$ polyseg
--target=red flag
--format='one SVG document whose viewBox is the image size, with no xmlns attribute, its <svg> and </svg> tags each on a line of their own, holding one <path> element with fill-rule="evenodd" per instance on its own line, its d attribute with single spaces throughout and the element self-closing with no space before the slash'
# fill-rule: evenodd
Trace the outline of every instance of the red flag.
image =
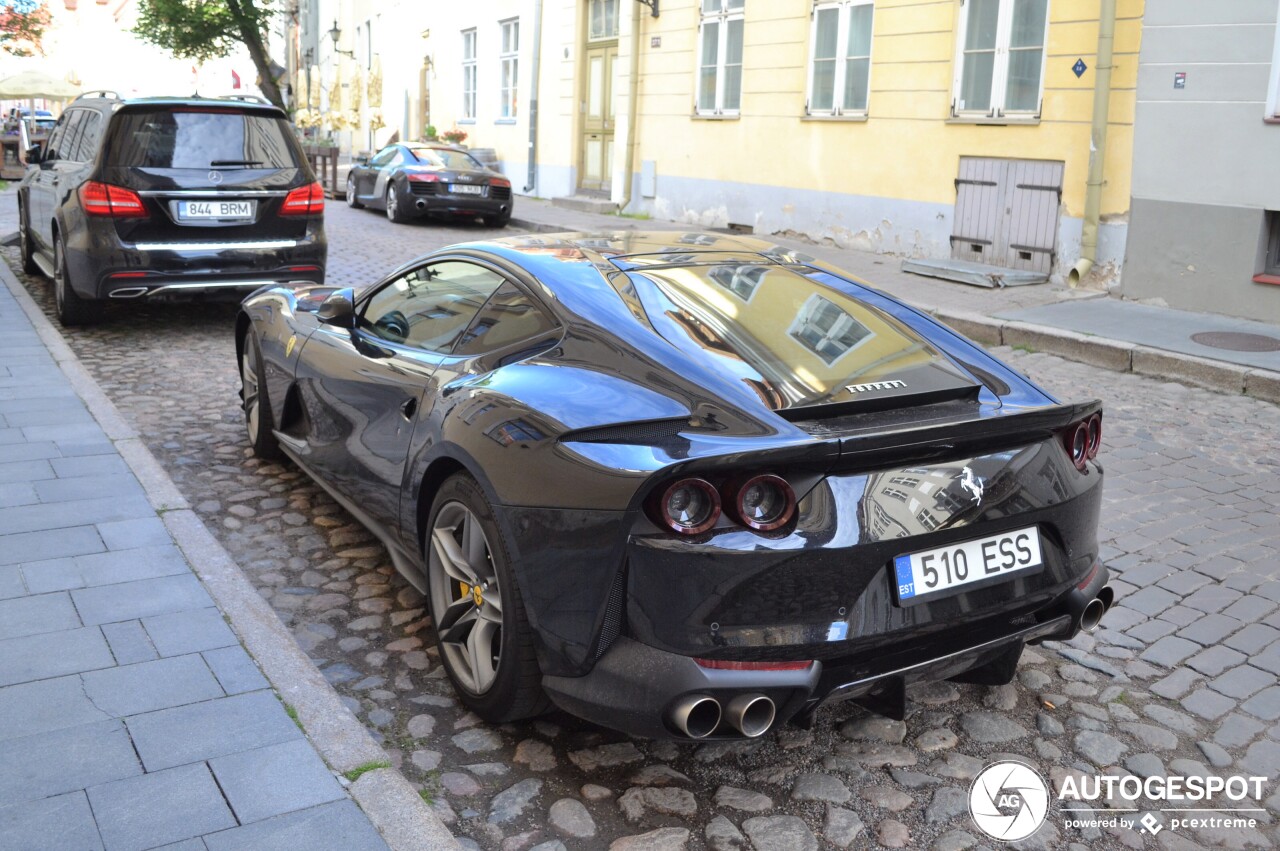
<svg viewBox="0 0 1280 851">
<path fill-rule="evenodd" d="M 235 70 L 232 70 L 233 89 L 241 89 L 241 78 Z"/>
</svg>

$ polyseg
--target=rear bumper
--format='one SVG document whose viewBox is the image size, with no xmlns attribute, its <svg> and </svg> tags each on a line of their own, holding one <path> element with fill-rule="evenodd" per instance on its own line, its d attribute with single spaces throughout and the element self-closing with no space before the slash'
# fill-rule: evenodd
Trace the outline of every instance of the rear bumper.
<svg viewBox="0 0 1280 851">
<path fill-rule="evenodd" d="M 237 301 L 263 285 L 324 283 L 327 243 L 321 223 L 309 223 L 305 235 L 297 238 L 266 237 L 253 240 L 184 239 L 180 240 L 126 242 L 118 238 L 111 223 L 89 222 L 87 227 L 74 231 L 67 241 L 67 261 L 73 285 L 83 298 L 118 301 L 151 298 L 224 298 Z"/>
<path fill-rule="evenodd" d="M 1065 613 L 1043 620 L 974 639 L 972 630 L 956 630 L 923 652 L 879 654 L 863 662 L 813 662 L 807 669 L 792 671 L 745 671 L 702 668 L 693 658 L 669 653 L 627 638 L 619 638 L 588 674 L 579 678 L 546 676 L 542 685 L 554 703 L 574 715 L 632 735 L 689 741 L 672 720 L 675 709 L 692 696 L 708 696 L 726 708 L 734 698 L 746 695 L 764 695 L 777 707 L 773 727 L 791 721 L 806 726 L 821 707 L 845 700 L 880 698 L 877 709 L 902 701 L 907 686 L 960 676 L 979 667 L 1018 657 L 1024 645 L 1072 633 L 1072 617 Z M 742 735 L 725 720 L 705 739 L 709 740 L 742 739 Z"/>
<path fill-rule="evenodd" d="M 417 215 L 439 214 L 444 215 L 499 215 L 510 212 L 513 208 L 513 199 L 494 199 L 486 197 L 478 197 L 474 198 L 462 196 L 445 195 L 411 194 L 407 203 L 411 208 L 411 212 Z"/>
</svg>

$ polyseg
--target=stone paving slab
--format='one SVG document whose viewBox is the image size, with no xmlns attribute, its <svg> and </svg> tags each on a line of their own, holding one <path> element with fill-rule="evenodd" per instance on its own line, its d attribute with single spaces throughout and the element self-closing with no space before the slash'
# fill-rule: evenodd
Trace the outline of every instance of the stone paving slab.
<svg viewBox="0 0 1280 851">
<path fill-rule="evenodd" d="M 0 347 L 0 849 L 139 850 L 166 846 L 205 851 L 204 836 L 219 835 L 223 847 L 244 847 L 255 838 L 299 840 L 290 847 L 387 849 L 387 845 L 289 714 L 196 575 L 148 496 L 151 491 L 111 442 L 137 440 L 110 406 L 98 411 L 105 399 L 48 325 L 40 334 L 7 289 L 0 287 L 0 320 L 8 329 Z M 239 833 L 245 824 L 284 817 L 258 834 Z M 168 507 L 186 506 L 159 487 L 155 490 Z M 134 445 L 129 456 L 136 463 L 145 449 Z M 141 463 L 148 480 L 160 469 Z"/>
<path fill-rule="evenodd" d="M 14 849 L 76 849 L 80 851 L 102 851 L 103 847 L 85 791 L 78 790 L 64 795 L 53 796 L 30 802 L 20 802 L 0 806 L 0 836 L 5 846 Z"/>
</svg>

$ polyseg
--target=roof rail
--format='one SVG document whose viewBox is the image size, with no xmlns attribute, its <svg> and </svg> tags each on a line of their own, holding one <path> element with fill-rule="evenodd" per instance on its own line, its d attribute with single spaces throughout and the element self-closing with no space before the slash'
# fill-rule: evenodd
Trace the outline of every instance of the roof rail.
<svg viewBox="0 0 1280 851">
<path fill-rule="evenodd" d="M 83 92 L 76 97 L 75 100 L 90 98 L 102 98 L 120 100 L 122 99 L 118 93 L 112 90 L 100 89 L 98 90 L 92 90 Z"/>
</svg>

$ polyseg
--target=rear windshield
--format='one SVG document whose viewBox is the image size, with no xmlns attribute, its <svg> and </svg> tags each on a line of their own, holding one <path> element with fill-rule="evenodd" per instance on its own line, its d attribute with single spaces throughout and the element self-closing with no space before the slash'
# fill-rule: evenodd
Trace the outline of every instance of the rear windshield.
<svg viewBox="0 0 1280 851">
<path fill-rule="evenodd" d="M 418 161 L 432 165 L 458 170 L 482 169 L 485 167 L 468 154 L 457 150 L 434 148 L 409 148 L 410 151 Z"/>
<path fill-rule="evenodd" d="M 281 118 L 218 108 L 167 108 L 150 111 L 126 112 L 117 116 L 118 126 L 110 152 L 110 165 L 141 168 L 207 169 L 213 167 L 284 168 L 296 166 L 288 135 L 288 124 Z"/>
</svg>

